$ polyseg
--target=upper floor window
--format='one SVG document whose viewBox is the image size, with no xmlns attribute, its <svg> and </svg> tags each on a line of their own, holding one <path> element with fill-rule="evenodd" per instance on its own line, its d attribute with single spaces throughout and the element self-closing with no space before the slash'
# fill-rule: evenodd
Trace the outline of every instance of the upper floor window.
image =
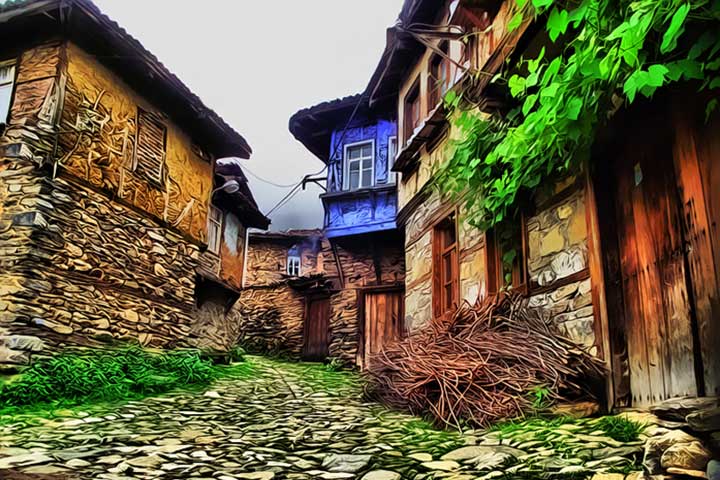
<svg viewBox="0 0 720 480">
<path fill-rule="evenodd" d="M 393 136 L 389 138 L 388 145 L 388 182 L 395 183 L 397 178 L 397 173 L 392 171 L 395 161 L 397 154 L 397 136 Z"/>
<path fill-rule="evenodd" d="M 287 259 L 287 274 L 291 276 L 296 277 L 301 275 L 301 260 L 300 256 L 294 255 L 289 255 Z"/>
<path fill-rule="evenodd" d="M 434 311 L 436 318 L 457 308 L 459 295 L 459 270 L 457 233 L 455 215 L 453 214 L 443 220 L 433 229 L 433 275 L 434 279 L 433 298 Z"/>
<path fill-rule="evenodd" d="M 407 142 L 412 136 L 417 128 L 420 124 L 421 117 L 420 106 L 420 86 L 417 80 L 405 98 L 404 107 L 404 142 Z"/>
<path fill-rule="evenodd" d="M 159 115 L 139 109 L 138 115 L 134 170 L 142 177 L 157 186 L 163 187 L 166 149 L 166 138 L 167 130 Z"/>
<path fill-rule="evenodd" d="M 441 102 L 449 89 L 451 84 L 451 62 L 447 59 L 448 51 L 448 44 L 445 42 L 439 47 L 443 55 L 439 54 L 434 55 L 430 63 L 430 70 L 428 78 L 428 91 L 429 95 L 428 110 L 431 111 Z"/>
<path fill-rule="evenodd" d="M 374 153 L 374 141 L 369 141 L 358 143 L 345 146 L 345 180 L 344 185 L 345 189 L 354 190 L 354 189 L 370 187 L 373 185 Z"/>
<path fill-rule="evenodd" d="M 511 288 L 516 291 L 527 292 L 527 268 L 525 256 L 525 245 L 524 238 L 527 238 L 525 217 L 521 214 L 519 222 L 504 224 L 501 230 L 497 228 L 486 231 L 486 237 L 488 292 L 496 293 L 504 289 Z"/>
<path fill-rule="evenodd" d="M 6 123 L 8 119 L 10 108 L 15 77 L 15 63 L 11 61 L 12 62 L 6 62 L 0 63 L 0 123 Z"/>
<path fill-rule="evenodd" d="M 222 229 L 222 211 L 216 207 L 211 205 L 209 210 L 208 221 L 208 250 L 213 253 L 219 254 L 221 241 Z"/>
</svg>

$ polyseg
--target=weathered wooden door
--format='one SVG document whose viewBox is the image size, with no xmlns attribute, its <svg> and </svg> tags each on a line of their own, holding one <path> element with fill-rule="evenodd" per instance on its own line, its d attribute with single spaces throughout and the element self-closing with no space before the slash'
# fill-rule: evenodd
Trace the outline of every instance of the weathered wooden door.
<svg viewBox="0 0 720 480">
<path fill-rule="evenodd" d="M 329 355 L 329 328 L 330 306 L 329 298 L 311 298 L 307 300 L 306 312 L 306 316 L 304 324 L 304 339 L 303 358 L 310 360 L 323 360 Z"/>
<path fill-rule="evenodd" d="M 364 294 L 364 353 L 363 364 L 367 366 L 367 358 L 381 351 L 384 345 L 400 338 L 404 335 L 404 319 L 403 296 L 402 291 L 380 291 L 378 292 L 368 292 Z"/>
<path fill-rule="evenodd" d="M 629 132 L 612 169 L 616 182 L 614 195 L 620 260 L 621 284 L 625 316 L 624 326 L 630 372 L 630 384 L 633 405 L 639 406 L 650 405 L 671 397 L 697 394 L 691 297 L 687 272 L 687 245 L 683 232 L 682 216 L 673 161 L 672 133 L 652 124 L 647 115 L 642 122 L 635 122 L 635 128 Z"/>
</svg>

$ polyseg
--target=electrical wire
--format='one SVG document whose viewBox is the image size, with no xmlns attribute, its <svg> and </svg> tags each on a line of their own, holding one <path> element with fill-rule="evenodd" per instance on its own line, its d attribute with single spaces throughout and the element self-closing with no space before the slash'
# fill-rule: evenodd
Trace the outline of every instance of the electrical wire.
<svg viewBox="0 0 720 480">
<path fill-rule="evenodd" d="M 289 188 L 293 187 L 297 185 L 297 183 L 285 184 L 278 184 L 263 178 L 259 176 L 245 166 L 243 164 L 242 168 L 244 172 L 248 174 L 252 177 L 259 181 L 270 185 L 279 188 Z"/>
</svg>

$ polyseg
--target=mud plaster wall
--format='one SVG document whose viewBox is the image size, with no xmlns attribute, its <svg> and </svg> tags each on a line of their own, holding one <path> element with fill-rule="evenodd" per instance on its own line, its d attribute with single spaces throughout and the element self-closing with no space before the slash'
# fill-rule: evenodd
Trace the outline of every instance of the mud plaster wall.
<svg viewBox="0 0 720 480">
<path fill-rule="evenodd" d="M 109 191 L 142 210 L 176 227 L 198 241 L 206 242 L 208 200 L 212 185 L 212 165 L 194 152 L 192 140 L 169 120 L 164 121 L 167 129 L 165 166 L 167 174 L 162 187 L 155 186 L 135 173 L 132 167 L 138 109 L 159 113 L 151 104 L 136 94 L 115 75 L 73 44 L 68 44 L 64 50 L 67 57 L 66 89 L 61 120 L 62 133 L 59 138 L 58 160 L 64 169 L 95 186 Z"/>
</svg>

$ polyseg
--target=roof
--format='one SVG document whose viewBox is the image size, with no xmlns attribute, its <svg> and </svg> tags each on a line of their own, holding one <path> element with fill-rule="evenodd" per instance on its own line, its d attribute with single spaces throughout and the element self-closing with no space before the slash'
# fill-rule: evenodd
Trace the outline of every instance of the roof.
<svg viewBox="0 0 720 480">
<path fill-rule="evenodd" d="M 246 140 L 215 112 L 204 104 L 188 87 L 137 40 L 118 24 L 100 11 L 90 0 L 10 0 L 0 4 L 0 41 L 5 47 L 36 41 L 38 37 L 51 38 L 68 38 L 96 57 L 139 93 L 149 99 L 165 112 L 201 146 L 218 157 L 233 156 L 248 159 L 252 151 Z"/>
<path fill-rule="evenodd" d="M 289 229 L 291 230 L 280 231 L 254 232 L 250 232 L 249 237 L 259 240 L 297 241 L 309 238 L 318 237 L 323 235 L 323 231 L 320 229 Z"/>
</svg>

